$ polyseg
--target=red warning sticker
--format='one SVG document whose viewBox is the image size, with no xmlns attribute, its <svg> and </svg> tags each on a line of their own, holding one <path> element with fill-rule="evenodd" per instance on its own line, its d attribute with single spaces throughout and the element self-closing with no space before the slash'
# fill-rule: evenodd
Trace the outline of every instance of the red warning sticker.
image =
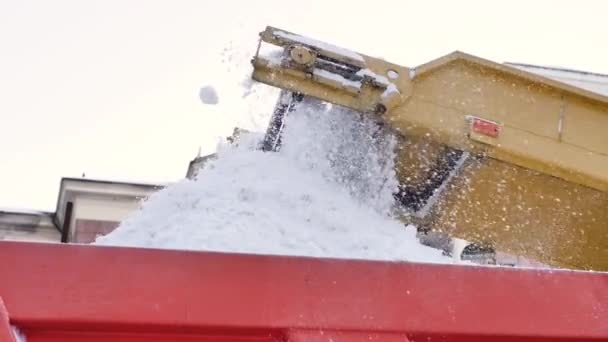
<svg viewBox="0 0 608 342">
<path fill-rule="evenodd" d="M 494 138 L 498 137 L 500 132 L 500 128 L 498 123 L 491 121 L 473 117 L 472 120 L 471 128 L 473 132 L 484 135 Z"/>
</svg>

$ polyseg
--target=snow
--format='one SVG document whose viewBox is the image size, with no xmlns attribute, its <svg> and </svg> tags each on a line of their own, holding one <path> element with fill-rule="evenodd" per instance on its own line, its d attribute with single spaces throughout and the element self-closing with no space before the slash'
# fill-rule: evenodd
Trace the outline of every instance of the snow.
<svg viewBox="0 0 608 342">
<path fill-rule="evenodd" d="M 219 100 L 216 89 L 212 86 L 208 85 L 209 86 L 204 86 L 200 88 L 199 92 L 199 96 L 201 100 L 204 104 L 214 105 L 218 105 Z"/>
<path fill-rule="evenodd" d="M 387 87 L 385 91 L 381 94 L 381 98 L 384 99 L 386 99 L 396 94 L 396 95 L 400 95 L 400 93 L 397 87 L 392 83 L 390 83 Z"/>
<path fill-rule="evenodd" d="M 409 70 L 409 75 L 410 79 L 414 80 L 413 79 L 415 78 L 416 74 L 416 69 L 413 68 Z"/>
<path fill-rule="evenodd" d="M 440 196 L 451 181 L 458 173 L 462 168 L 466 160 L 469 158 L 470 154 L 469 152 L 465 151 L 462 155 L 457 162 L 455 166 L 450 172 L 448 176 L 444 182 L 435 190 L 431 196 L 426 202 L 422 208 L 416 213 L 416 216 L 421 218 L 425 217 L 436 204 L 439 200 Z"/>
<path fill-rule="evenodd" d="M 263 153 L 257 149 L 261 135 L 254 133 L 242 135 L 238 145 L 219 145 L 217 158 L 200 171 L 196 179 L 175 183 L 151 195 L 138 211 L 125 220 L 114 232 L 97 239 L 96 244 L 260 254 L 379 260 L 405 260 L 423 262 L 454 263 L 453 259 L 442 255 L 442 251 L 421 245 L 417 239 L 415 229 L 406 229 L 402 223 L 391 216 L 394 204 L 392 195 L 397 186 L 393 163 L 395 139 L 370 120 L 364 119 L 345 109 L 329 105 L 317 105 L 313 103 L 289 115 L 283 138 L 283 145 L 279 153 Z"/>
<path fill-rule="evenodd" d="M 461 261 L 463 250 L 471 243 L 467 241 L 462 239 L 457 238 L 453 238 L 452 240 L 453 244 L 452 253 L 452 257 L 456 262 Z"/>
<path fill-rule="evenodd" d="M 24 334 L 16 327 L 15 326 L 11 326 L 12 331 L 16 342 L 26 342 L 26 338 Z"/>
<path fill-rule="evenodd" d="M 388 78 L 393 79 L 391 80 L 396 80 L 399 76 L 398 72 L 397 72 L 393 70 L 389 70 L 387 73 Z"/>
<path fill-rule="evenodd" d="M 548 78 L 597 93 L 598 94 L 608 96 L 608 75 L 594 73 L 553 67 L 548 67 L 514 63 L 505 63 L 508 65 L 528 72 L 535 73 Z"/>
<path fill-rule="evenodd" d="M 282 61 L 284 53 L 284 48 L 271 44 L 266 43 L 262 41 L 258 52 L 258 56 L 268 61 L 272 65 L 280 65 Z"/>
<path fill-rule="evenodd" d="M 346 87 L 351 87 L 356 89 L 360 89 L 361 87 L 361 83 L 362 82 L 349 80 L 338 74 L 333 73 L 323 69 L 315 68 L 313 72 L 314 75 L 328 79 L 332 80 Z"/>
<path fill-rule="evenodd" d="M 387 87 L 392 83 L 390 82 L 389 82 L 388 78 L 384 76 L 376 74 L 376 73 L 369 69 L 365 68 L 360 70 L 356 73 L 357 76 L 364 77 L 366 76 L 370 78 L 376 83 L 381 86 Z"/>
<path fill-rule="evenodd" d="M 342 48 L 320 41 L 310 38 L 298 35 L 285 32 L 283 31 L 277 30 L 273 32 L 275 36 L 282 38 L 300 43 L 306 45 L 331 52 L 340 55 L 344 56 L 353 60 L 363 62 L 365 61 L 362 56 L 357 53 L 347 49 Z"/>
</svg>

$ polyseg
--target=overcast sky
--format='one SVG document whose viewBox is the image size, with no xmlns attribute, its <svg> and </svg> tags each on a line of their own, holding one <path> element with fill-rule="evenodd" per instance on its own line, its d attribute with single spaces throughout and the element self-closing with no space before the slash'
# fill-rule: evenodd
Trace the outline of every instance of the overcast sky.
<svg viewBox="0 0 608 342">
<path fill-rule="evenodd" d="M 258 93 L 244 97 L 243 83 L 249 76 L 249 60 L 257 41 L 257 33 L 267 25 L 273 25 L 405 65 L 415 66 L 455 50 L 460 50 L 499 62 L 506 61 L 558 66 L 608 73 L 608 28 L 605 1 L 372 1 L 368 2 L 315 0 L 301 1 L 132 1 L 126 0 L 106 1 L 10 1 L 0 0 L 0 206 L 54 210 L 60 177 L 86 175 L 90 178 L 127 179 L 154 182 L 171 182 L 184 177 L 188 163 L 201 147 L 204 152 L 212 152 L 219 137 L 228 135 L 236 125 L 252 128 L 263 127 L 268 99 Z M 219 106 L 205 106 L 198 98 L 199 87 L 212 84 L 219 90 Z"/>
</svg>

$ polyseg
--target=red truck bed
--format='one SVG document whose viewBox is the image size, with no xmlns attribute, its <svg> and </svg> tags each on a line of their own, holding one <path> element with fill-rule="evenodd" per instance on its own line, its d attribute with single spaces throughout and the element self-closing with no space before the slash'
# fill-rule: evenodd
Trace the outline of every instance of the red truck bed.
<svg viewBox="0 0 608 342">
<path fill-rule="evenodd" d="M 0 307 L 0 341 L 11 341 L 8 321 L 24 332 L 28 342 L 125 341 L 179 341 L 234 342 L 291 341 L 298 342 L 413 341 L 587 341 L 608 340 L 608 273 L 529 270 L 498 268 L 303 258 L 67 245 L 0 242 L 0 296 L 4 300 L 5 310 Z"/>
</svg>

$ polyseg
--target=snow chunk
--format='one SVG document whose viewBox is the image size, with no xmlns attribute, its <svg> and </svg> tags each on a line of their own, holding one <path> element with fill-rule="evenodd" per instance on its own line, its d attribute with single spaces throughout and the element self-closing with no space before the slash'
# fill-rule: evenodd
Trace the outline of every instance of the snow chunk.
<svg viewBox="0 0 608 342">
<path fill-rule="evenodd" d="M 323 69 L 315 68 L 313 72 L 313 74 L 318 76 L 332 80 L 344 86 L 359 89 L 361 88 L 361 82 L 359 81 L 355 81 L 349 80 L 345 78 L 341 75 L 333 73 Z"/>
<path fill-rule="evenodd" d="M 278 153 L 267 153 L 257 150 L 260 135 L 242 135 L 238 146 L 220 145 L 217 158 L 209 163 L 194 180 L 184 180 L 155 193 L 143 204 L 142 209 L 128 218 L 113 232 L 97 239 L 96 244 L 260 254 L 338 258 L 453 263 L 452 259 L 442 255 L 442 251 L 421 245 L 417 239 L 415 229 L 405 229 L 404 224 L 390 216 L 394 200 L 392 194 L 398 189 L 393 163 L 395 139 L 368 118 L 361 119 L 353 112 L 339 107 L 320 104 L 289 114 L 283 137 L 284 145 Z"/>
<path fill-rule="evenodd" d="M 381 94 L 381 98 L 384 99 L 386 99 L 394 95 L 400 95 L 400 92 L 396 86 L 392 83 L 390 83 L 387 87 L 385 91 Z"/>
<path fill-rule="evenodd" d="M 199 97 L 204 104 L 214 105 L 218 104 L 219 100 L 217 93 L 214 87 L 212 86 L 205 86 L 200 88 L 199 93 Z"/>
<path fill-rule="evenodd" d="M 399 73 L 397 71 L 393 70 L 389 70 L 387 73 L 388 78 L 393 79 L 391 80 L 395 80 L 399 77 Z"/>
<path fill-rule="evenodd" d="M 389 82 L 388 78 L 384 76 L 376 74 L 376 73 L 371 70 L 366 68 L 367 69 L 362 69 L 357 72 L 356 75 L 362 77 L 366 77 L 366 76 L 370 78 L 376 83 L 381 86 L 386 87 L 388 87 L 391 82 Z"/>
<path fill-rule="evenodd" d="M 280 65 L 283 59 L 284 52 L 284 48 L 271 44 L 265 42 L 261 42 L 260 48 L 258 52 L 258 56 L 268 61 L 272 65 L 276 66 Z"/>
<path fill-rule="evenodd" d="M 12 331 L 15 338 L 16 342 L 26 342 L 26 338 L 24 334 L 16 327 L 15 326 L 11 326 Z"/>
<path fill-rule="evenodd" d="M 357 53 L 347 49 L 339 47 L 320 41 L 310 38 L 277 30 L 273 32 L 275 36 L 297 42 L 306 45 L 335 53 L 336 54 L 344 56 L 357 61 L 363 62 L 365 61 L 362 56 Z"/>
<path fill-rule="evenodd" d="M 465 248 L 470 244 L 468 241 L 461 239 L 457 238 L 453 238 L 452 241 L 453 241 L 452 256 L 455 262 L 457 263 L 461 261 L 462 261 L 462 254 Z"/>
<path fill-rule="evenodd" d="M 416 69 L 413 68 L 409 70 L 409 75 L 410 79 L 414 79 L 416 75 Z"/>
</svg>

